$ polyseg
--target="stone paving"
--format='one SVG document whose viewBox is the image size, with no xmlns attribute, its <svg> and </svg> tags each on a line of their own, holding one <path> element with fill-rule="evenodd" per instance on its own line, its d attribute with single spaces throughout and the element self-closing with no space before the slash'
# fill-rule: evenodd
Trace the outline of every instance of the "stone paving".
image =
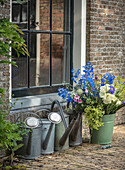
<svg viewBox="0 0 125 170">
<path fill-rule="evenodd" d="M 75 147 L 71 147 L 67 150 L 63 151 L 59 153 L 55 153 L 51 155 L 41 156 L 42 157 L 35 159 L 37 160 L 18 160 L 17 163 L 19 165 L 25 165 L 27 170 L 65 170 L 63 169 L 70 170 L 80 170 L 78 169 L 87 170 L 125 170 L 125 124 L 123 125 L 114 126 L 113 136 L 112 147 L 105 149 L 101 149 L 100 145 L 91 144 L 83 138 L 83 144 L 80 146 Z"/>
</svg>

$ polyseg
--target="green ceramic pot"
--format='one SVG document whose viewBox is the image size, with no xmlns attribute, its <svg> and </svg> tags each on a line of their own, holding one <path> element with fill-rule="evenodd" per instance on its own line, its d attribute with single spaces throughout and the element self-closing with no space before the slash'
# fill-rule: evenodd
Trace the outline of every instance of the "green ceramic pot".
<svg viewBox="0 0 125 170">
<path fill-rule="evenodd" d="M 112 143 L 113 125 L 114 127 L 115 114 L 111 114 L 107 115 L 104 115 L 102 119 L 102 122 L 105 124 L 102 126 L 98 128 L 100 129 L 96 130 L 94 129 L 91 134 L 91 143 L 96 144 L 108 144 Z"/>
</svg>

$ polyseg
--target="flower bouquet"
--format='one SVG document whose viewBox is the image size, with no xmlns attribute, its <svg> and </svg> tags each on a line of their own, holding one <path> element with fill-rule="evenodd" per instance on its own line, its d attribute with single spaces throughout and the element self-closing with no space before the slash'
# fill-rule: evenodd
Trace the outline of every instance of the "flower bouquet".
<svg viewBox="0 0 125 170">
<path fill-rule="evenodd" d="M 73 76 L 72 77 L 73 82 L 73 86 L 71 86 L 65 85 L 65 87 L 58 90 L 58 95 L 60 96 L 68 102 L 72 102 L 73 106 L 74 111 L 75 109 L 75 114 L 82 113 L 84 113 L 85 117 L 85 119 L 88 123 L 88 125 L 91 131 L 94 129 L 98 130 L 99 127 L 103 125 L 102 118 L 106 115 L 114 114 L 121 108 L 125 106 L 125 79 L 123 79 L 119 77 L 116 78 L 113 74 L 109 73 L 107 73 L 103 76 L 99 75 L 100 76 L 94 75 L 94 71 L 93 66 L 91 63 L 87 63 L 85 67 L 84 65 L 81 73 L 79 68 L 78 70 L 73 69 L 72 72 Z"/>
</svg>

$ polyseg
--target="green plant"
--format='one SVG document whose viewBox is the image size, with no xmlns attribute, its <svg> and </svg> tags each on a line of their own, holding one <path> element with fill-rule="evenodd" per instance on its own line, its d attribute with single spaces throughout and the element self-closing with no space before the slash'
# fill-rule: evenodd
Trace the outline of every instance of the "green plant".
<svg viewBox="0 0 125 170">
<path fill-rule="evenodd" d="M 21 135 L 25 134 L 26 130 L 23 126 L 23 124 L 14 124 L 9 121 L 6 121 L 7 118 L 6 118 L 9 113 L 10 110 L 13 106 L 10 102 L 5 100 L 5 92 L 4 88 L 0 88 L 0 151 L 2 147 L 2 149 L 10 151 L 10 163 L 12 164 L 13 162 L 14 152 L 19 148 L 23 145 L 22 144 L 18 145 L 17 146 L 17 142 L 22 140 L 22 139 Z M 12 23 L 7 19 L 6 18 L 2 18 L 1 20 L 0 18 L 0 56 L 2 59 L 0 60 L 0 64 L 12 64 L 16 66 L 16 63 L 10 59 L 13 57 L 11 51 L 12 49 L 16 51 L 18 58 L 21 54 L 25 55 L 25 54 L 29 55 L 25 42 L 25 41 L 20 35 L 24 33 L 18 28 L 18 26 Z M 5 0 L 0 0 L 0 4 L 4 6 Z M 17 2 L 22 3 L 22 1 L 20 0 L 16 0 Z M 20 126 L 22 126 L 21 130 L 20 127 Z"/>
<path fill-rule="evenodd" d="M 85 121 L 89 127 L 89 128 L 92 132 L 94 128 L 95 129 L 98 130 L 99 127 L 103 125 L 102 120 L 103 115 L 104 117 L 105 111 L 104 112 L 103 107 L 100 106 L 100 105 L 96 107 L 89 105 L 91 106 L 89 106 L 84 109 L 85 115 Z"/>
<path fill-rule="evenodd" d="M 0 4 L 3 5 L 4 5 L 5 0 L 0 0 Z M 22 0 L 15 0 L 19 3 L 22 4 Z M 26 1 L 27 0 L 25 0 L 25 1 Z"/>
<path fill-rule="evenodd" d="M 87 62 L 86 66 L 84 66 L 82 71 L 80 73 L 80 69 L 77 70 L 73 69 L 72 72 L 73 74 L 72 79 L 74 83 L 72 89 L 71 88 L 67 88 L 67 86 L 64 88 L 60 88 L 58 91 L 58 95 L 60 96 L 68 102 L 72 102 L 74 107 L 73 107 L 79 114 L 79 112 L 83 113 L 85 108 L 89 106 L 97 107 L 99 105 L 102 107 L 105 112 L 106 115 L 111 114 L 113 114 L 121 108 L 125 106 L 125 79 L 123 79 L 119 77 L 116 78 L 113 74 L 109 73 L 107 73 L 103 76 L 99 75 L 100 76 L 94 75 L 94 69 L 92 64 Z"/>
<path fill-rule="evenodd" d="M 11 53 L 11 49 L 15 50 L 19 58 L 20 54 L 26 55 L 25 54 L 29 55 L 28 51 L 27 50 L 26 44 L 24 42 L 26 41 L 19 35 L 24 33 L 19 29 L 18 30 L 18 26 L 10 22 L 8 19 L 4 18 L 2 19 L 0 19 L 0 56 L 3 57 L 1 61 L 0 59 L 0 64 L 11 64 L 16 66 L 16 62 L 12 61 L 11 58 L 13 57 Z M 4 89 L 2 88 L 0 88 L 0 93 L 3 93 L 4 91 Z"/>
<path fill-rule="evenodd" d="M 8 122 L 5 120 L 7 115 L 8 115 L 8 113 L 13 106 L 9 101 L 6 101 L 4 95 L 5 97 L 5 93 L 1 93 L 0 104 L 0 150 L 4 148 L 4 150 L 9 152 L 10 158 L 9 157 L 11 165 L 12 165 L 13 161 L 14 153 L 17 149 L 23 146 L 22 144 L 18 145 L 17 142 L 22 140 L 21 134 L 22 135 L 26 134 L 26 129 L 23 123 L 18 123 L 20 124 L 11 123 L 9 120 Z"/>
<path fill-rule="evenodd" d="M 5 63 L 16 65 L 17 64 L 13 61 L 10 61 L 9 59 L 13 57 L 11 53 L 11 49 L 15 50 L 19 58 L 20 54 L 26 55 L 25 54 L 29 55 L 26 47 L 25 41 L 20 35 L 20 34 L 24 34 L 18 27 L 18 26 L 10 22 L 8 19 L 4 18 L 2 19 L 0 19 L 0 55 L 8 58 L 8 60 L 5 59 L 6 60 L 2 60 L 1 59 L 0 64 Z"/>
</svg>

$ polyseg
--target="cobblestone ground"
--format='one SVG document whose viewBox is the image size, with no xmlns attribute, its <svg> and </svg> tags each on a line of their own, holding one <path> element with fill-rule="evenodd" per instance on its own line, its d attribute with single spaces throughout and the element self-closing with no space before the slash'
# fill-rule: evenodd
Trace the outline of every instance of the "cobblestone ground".
<svg viewBox="0 0 125 170">
<path fill-rule="evenodd" d="M 35 159 L 37 160 L 21 160 L 17 161 L 17 164 L 24 165 L 27 167 L 27 170 L 36 170 L 34 169 L 41 170 L 65 170 L 63 169 L 70 170 L 79 170 L 77 169 L 88 170 L 125 170 L 125 125 L 117 125 L 119 126 L 114 126 L 113 136 L 112 147 L 111 147 L 107 149 L 101 149 L 101 145 L 90 144 L 86 141 L 83 138 L 83 142 L 82 146 L 72 147 L 69 148 L 69 149 L 59 153 L 55 153 L 52 155 L 40 156 L 42 157 Z"/>
</svg>

